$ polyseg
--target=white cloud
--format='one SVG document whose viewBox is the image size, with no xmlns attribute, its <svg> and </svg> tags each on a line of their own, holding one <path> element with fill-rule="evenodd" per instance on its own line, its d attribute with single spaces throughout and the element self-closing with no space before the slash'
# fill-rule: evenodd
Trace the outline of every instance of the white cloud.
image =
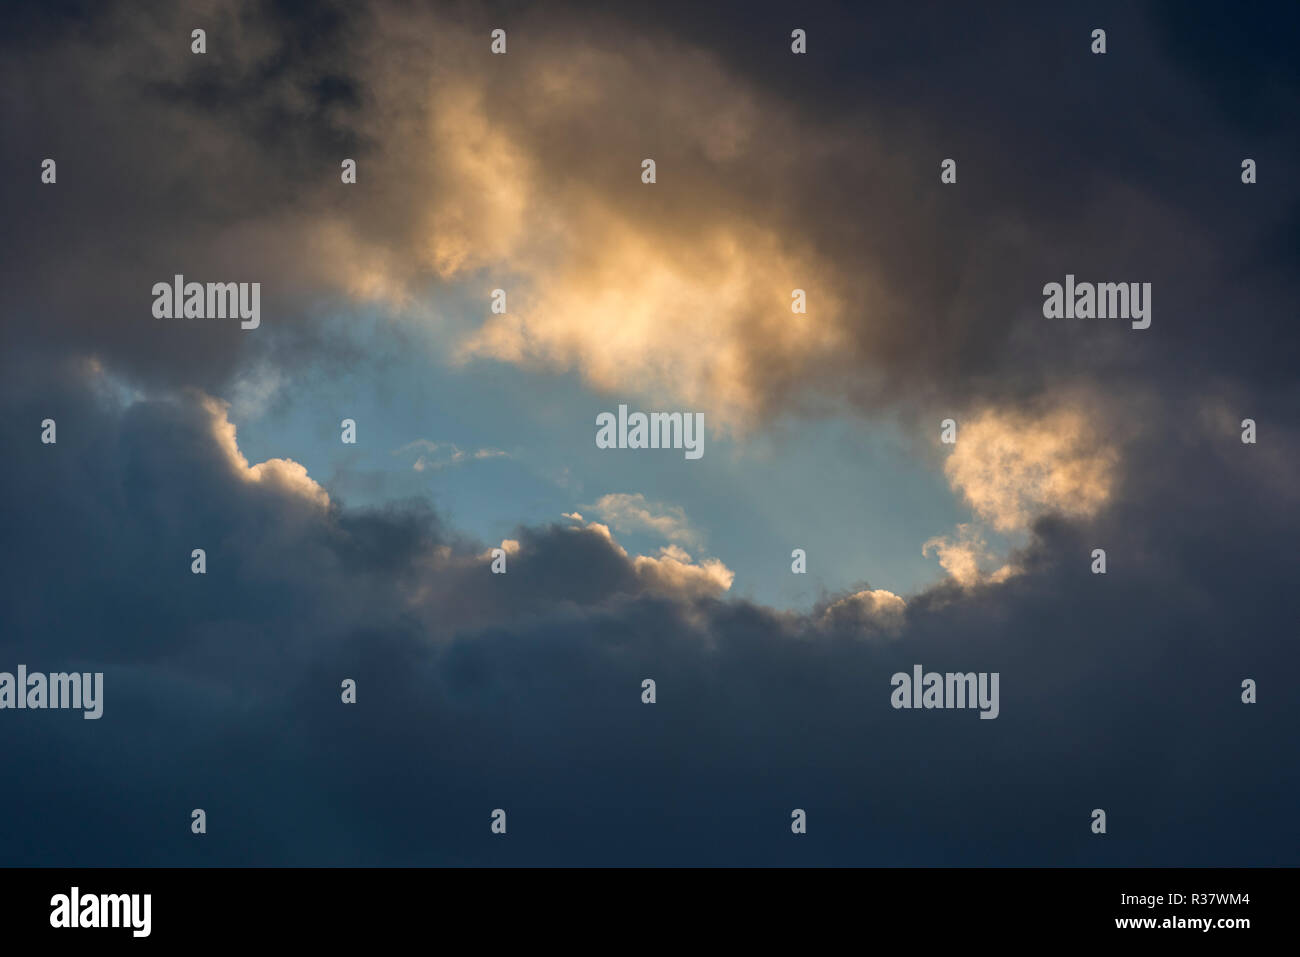
<svg viewBox="0 0 1300 957">
<path fill-rule="evenodd" d="M 736 575 L 723 562 L 713 557 L 696 562 L 685 549 L 673 543 L 660 548 L 658 557 L 639 555 L 632 557 L 633 570 L 642 584 L 652 591 L 686 598 L 715 597 L 730 589 Z M 617 542 L 608 526 L 598 522 L 588 522 L 581 530 L 594 532 L 604 538 L 625 558 L 629 553 Z"/>
<path fill-rule="evenodd" d="M 823 627 L 848 627 L 867 634 L 878 633 L 893 636 L 900 633 L 905 619 L 906 603 L 900 596 L 883 589 L 859 591 L 833 603 L 823 613 L 820 620 Z"/>
<path fill-rule="evenodd" d="M 238 447 L 235 425 L 228 418 L 229 404 L 206 395 L 202 397 L 202 405 L 211 418 L 212 435 L 233 469 L 243 481 L 280 489 L 297 496 L 312 504 L 323 508 L 329 505 L 329 497 L 325 490 L 309 476 L 305 466 L 290 459 L 276 458 L 251 466 Z"/>
<path fill-rule="evenodd" d="M 642 493 L 612 493 L 602 497 L 594 504 L 580 506 L 593 512 L 621 532 L 651 532 L 671 542 L 698 547 L 701 535 L 690 526 L 682 507 L 647 501 Z"/>
<path fill-rule="evenodd" d="M 1075 519 L 1091 519 L 1109 503 L 1118 482 L 1120 452 L 1119 420 L 1096 401 L 1076 392 L 1045 409 L 984 409 L 960 422 L 956 442 L 943 468 L 951 487 L 973 509 L 976 521 L 959 525 L 952 535 L 932 537 L 921 546 L 924 557 L 933 554 L 954 582 L 964 587 L 1005 581 L 1021 570 L 992 552 L 985 537 L 989 530 L 1022 539 L 1038 518 L 1054 512 Z"/>
<path fill-rule="evenodd" d="M 436 443 L 426 439 L 417 439 L 393 451 L 392 455 L 401 455 L 416 451 L 420 452 L 412 466 L 416 472 L 439 471 L 449 467 L 458 466 L 474 461 L 496 458 L 510 458 L 509 453 L 495 448 L 484 448 L 473 450 L 463 450 L 451 443 Z"/>
<path fill-rule="evenodd" d="M 668 546 L 661 549 L 659 557 L 637 556 L 633 559 L 633 566 L 637 575 L 646 585 L 655 590 L 689 598 L 717 596 L 731 588 L 735 574 L 718 559 L 706 559 L 698 563 L 692 561 L 690 555 L 677 546 Z"/>
</svg>

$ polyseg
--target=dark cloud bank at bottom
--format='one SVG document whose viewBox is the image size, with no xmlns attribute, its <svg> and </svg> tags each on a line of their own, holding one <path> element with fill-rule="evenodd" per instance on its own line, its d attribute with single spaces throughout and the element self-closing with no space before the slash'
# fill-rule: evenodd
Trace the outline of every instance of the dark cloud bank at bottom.
<svg viewBox="0 0 1300 957">
<path fill-rule="evenodd" d="M 942 587 L 911 599 L 902 633 L 893 639 L 842 617 L 782 613 L 741 601 L 688 599 L 646 589 L 628 560 L 597 534 L 558 527 L 527 529 L 504 578 L 472 562 L 433 574 L 423 562 L 440 545 L 467 557 L 484 546 L 459 540 L 425 507 L 315 511 L 285 492 L 240 480 L 229 467 L 193 397 L 111 410 L 68 373 L 56 392 L 43 372 L 9 370 L 3 396 L 5 536 L 0 669 L 104 671 L 104 718 L 85 722 L 76 711 L 0 711 L 0 845 L 3 865 L 408 864 L 1295 865 L 1300 839 L 1292 552 L 1298 516 L 1225 446 L 1171 437 L 1140 451 L 1118 502 L 1094 524 L 1041 521 L 1017 579 L 966 593 Z M 976 710 L 893 710 L 889 676 L 919 663 L 928 670 L 1000 672 L 1000 717 L 981 721 Z M 58 445 L 41 446 L 36 423 L 49 414 L 59 419 Z M 1090 575 L 1088 553 L 1106 546 L 1110 573 Z M 190 548 L 207 547 L 209 574 L 190 574 Z M 1244 677 L 1259 681 L 1259 704 L 1240 703 Z M 358 704 L 340 703 L 340 681 L 357 679 Z M 1108 834 L 1090 833 L 1091 809 L 1107 810 Z M 191 809 L 206 809 L 208 834 L 190 833 Z M 807 810 L 808 834 L 791 834 L 791 809 Z M 508 834 L 490 833 L 492 809 L 507 810 Z M 658 703 L 641 704 L 640 681 L 656 679 Z"/>
</svg>

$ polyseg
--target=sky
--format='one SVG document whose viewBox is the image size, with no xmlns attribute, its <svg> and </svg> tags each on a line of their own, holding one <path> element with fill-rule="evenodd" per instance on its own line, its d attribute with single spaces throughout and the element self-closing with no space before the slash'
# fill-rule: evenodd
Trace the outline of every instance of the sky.
<svg viewBox="0 0 1300 957">
<path fill-rule="evenodd" d="M 1187 4 L 1042 5 L 253 3 L 177 4 L 16 3 L 0 45 L 4 235 L 0 261 L 3 584 L 0 672 L 103 672 L 103 717 L 0 707 L 0 757 L 15 783 L 0 796 L 0 865 L 1295 865 L 1300 840 L 1293 570 L 1300 520 L 1295 266 L 1300 245 L 1294 9 Z M 892 678 L 917 666 L 1000 676 L 997 719 L 967 709 L 894 707 Z M 597 417 L 620 408 L 703 415 L 703 451 L 599 447 Z M 260 283 L 260 322 L 156 317 L 153 286 L 185 281 Z M 1147 329 L 1122 318 L 1047 318 L 1044 287 L 1066 279 L 1146 288 Z"/>
</svg>

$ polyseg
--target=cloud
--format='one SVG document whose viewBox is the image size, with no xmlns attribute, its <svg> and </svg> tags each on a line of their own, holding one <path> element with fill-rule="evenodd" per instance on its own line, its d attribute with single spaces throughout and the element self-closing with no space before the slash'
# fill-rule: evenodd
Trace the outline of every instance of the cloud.
<svg viewBox="0 0 1300 957">
<path fill-rule="evenodd" d="M 922 547 L 922 554 L 927 556 L 933 551 L 938 557 L 941 567 L 958 583 L 969 587 L 981 578 L 980 563 L 992 558 L 984 540 L 969 524 L 958 525 L 956 539 L 939 535 L 926 541 Z"/>
<path fill-rule="evenodd" d="M 876 634 L 896 637 L 902 630 L 905 623 L 906 603 L 902 598 L 884 589 L 866 589 L 854 593 L 829 604 L 820 614 L 820 622 L 823 627 L 864 637 Z"/>
<path fill-rule="evenodd" d="M 1022 571 L 1012 558 L 995 553 L 987 541 L 991 531 L 1005 536 L 1009 544 L 1023 543 L 1029 530 L 1043 517 L 1056 514 L 1079 520 L 1095 520 L 1112 501 L 1122 479 L 1122 451 L 1135 435 L 1134 412 L 1156 414 L 1147 396 L 1132 398 L 1130 408 L 1121 413 L 1086 390 L 1063 387 L 1054 399 L 1016 408 L 986 407 L 958 421 L 957 440 L 943 465 L 950 487 L 973 510 L 975 521 L 959 524 L 953 534 L 933 536 L 921 545 L 922 556 L 934 555 L 951 580 L 962 587 L 1004 582 Z"/>
<path fill-rule="evenodd" d="M 524 527 L 509 537 L 509 574 L 491 575 L 482 544 L 458 537 L 426 506 L 320 507 L 294 483 L 249 478 L 218 405 L 195 393 L 123 404 L 107 401 L 80 369 L 14 364 L 0 378 L 0 433 L 12 454 L 0 482 L 9 510 L 0 638 L 2 660 L 106 672 L 106 711 L 101 722 L 30 721 L 24 733 L 0 738 L 0 760 L 45 783 L 39 794 L 11 789 L 0 796 L 0 839 L 10 864 L 271 864 L 486 863 L 488 850 L 464 823 L 480 819 L 487 793 L 519 822 L 558 821 L 580 807 L 601 841 L 521 840 L 496 863 L 608 863 L 1165 864 L 1294 864 L 1296 777 L 1283 774 L 1267 794 L 1241 792 L 1203 759 L 1220 750 L 1251 766 L 1287 768 L 1298 704 L 1283 694 L 1249 710 L 1237 700 L 1240 677 L 1295 672 L 1285 547 L 1298 533 L 1295 515 L 1231 455 L 1215 456 L 1213 434 L 1179 435 L 1134 449 L 1136 486 L 1124 483 L 1086 528 L 1058 511 L 1033 523 L 1016 578 L 972 590 L 947 583 L 907 599 L 871 587 L 828 597 L 809 613 L 781 612 L 729 595 L 730 573 L 669 543 L 655 556 L 628 556 L 605 525 Z M 903 713 L 889 708 L 890 676 L 920 663 L 927 669 L 1001 672 L 1001 716 L 992 723 L 961 712 Z M 826 825 L 863 810 L 890 828 L 800 847 L 761 838 L 763 823 L 788 812 L 790 785 Z M 229 832 L 218 844 L 169 841 L 176 793 L 198 794 Z M 1123 819 L 1162 821 L 1111 844 L 1089 839 L 1086 810 L 1101 802 Z M 1105 540 L 1116 570 L 1100 583 L 1083 558 L 1093 540 Z M 32 425 L 50 405 L 60 409 L 59 445 L 41 446 Z M 730 826 L 672 810 L 684 799 L 728 807 Z M 189 574 L 189 548 L 208 546 L 208 575 Z M 76 603 L 51 568 L 79 568 Z M 221 762 L 259 769 L 255 794 Z M 658 711 L 639 702 L 645 676 L 658 681 Z M 357 680 L 359 705 L 339 704 L 342 678 Z M 36 843 L 23 836 L 50 819 L 65 821 Z M 101 794 L 104 814 L 84 802 L 86 792 Z M 437 792 L 442 814 L 420 813 Z"/>
<path fill-rule="evenodd" d="M 1083 518 L 1093 517 L 1109 501 L 1117 479 L 1119 451 L 1116 445 L 1097 431 L 1081 408 L 1062 405 L 1038 414 L 1008 409 L 985 409 L 959 424 L 958 438 L 943 468 L 952 488 L 970 504 L 978 517 L 1000 532 L 1024 531 L 1041 515 L 1052 512 Z M 957 553 L 949 548 L 955 562 Z"/>
<path fill-rule="evenodd" d="M 619 531 L 628 532 L 646 532 L 657 535 L 670 541 L 690 545 L 699 543 L 700 534 L 690 526 L 683 507 L 649 502 L 642 493 L 608 493 L 592 504 L 580 506 L 602 518 Z"/>
<path fill-rule="evenodd" d="M 414 461 L 412 467 L 415 472 L 439 471 L 449 467 L 464 465 L 469 462 L 495 458 L 510 458 L 509 453 L 495 448 L 484 448 L 473 450 L 463 450 L 451 443 L 437 443 L 424 439 L 417 439 L 393 451 L 394 456 L 416 451 L 423 452 Z"/>
<path fill-rule="evenodd" d="M 697 564 L 692 561 L 691 556 L 679 547 L 669 546 L 662 549 L 658 557 L 636 556 L 633 560 L 633 566 L 639 579 L 646 583 L 649 588 L 657 592 L 692 598 L 715 597 L 728 590 L 734 581 L 734 573 L 717 559 L 706 559 Z"/>
<path fill-rule="evenodd" d="M 669 4 L 650 15 L 559 7 L 516 20 L 509 57 L 489 57 L 481 22 L 451 7 L 212 4 L 209 57 L 189 55 L 187 11 L 106 5 L 71 29 L 58 9 L 1 39 L 7 139 L 59 157 L 58 188 L 42 186 L 21 149 L 0 179 L 11 223 L 0 301 L 10 336 L 0 377 L 6 516 L 0 651 L 5 662 L 107 671 L 103 721 L 32 721 L 0 739 L 0 762 L 43 786 L 0 793 L 0 842 L 7 864 L 1081 864 L 1296 864 L 1295 697 L 1276 693 L 1242 706 L 1241 678 L 1296 673 L 1289 543 L 1297 539 L 1293 297 L 1296 182 L 1274 175 L 1245 195 L 1222 165 L 1245 138 L 1261 158 L 1290 156 L 1296 87 L 1281 39 L 1250 70 L 1270 78 L 1266 97 L 1243 110 L 1238 81 L 1257 44 L 1215 32 L 1211 90 L 1185 75 L 1201 48 L 1163 48 L 1197 19 L 1130 10 L 1117 28 L 1144 51 L 1143 89 L 1177 108 L 1158 127 L 1118 109 L 1133 80 L 1124 70 L 1048 83 L 1023 81 L 1083 47 L 1048 6 L 1009 20 L 890 11 L 867 32 L 944 64 L 918 73 L 914 58 L 864 57 L 854 29 L 822 33 L 820 78 L 774 63 L 726 14 Z M 420 502 L 350 509 L 288 458 L 249 465 L 219 393 L 256 412 L 286 368 L 375 370 L 319 320 L 380 315 L 380 334 L 422 331 L 459 359 L 570 371 L 585 385 L 698 406 L 715 422 L 763 428 L 779 417 L 890 410 L 919 437 L 950 410 L 969 409 L 944 472 L 975 514 L 969 528 L 926 542 L 951 579 L 907 599 L 870 587 L 825 596 L 811 612 L 773 610 L 733 594 L 730 570 L 670 537 L 655 556 L 630 555 L 601 521 L 512 531 L 508 575 L 491 575 L 484 550 Z M 265 281 L 260 330 L 151 320 L 148 288 L 179 270 L 198 278 Z M 1039 289 L 1066 274 L 1154 282 L 1151 331 L 1042 320 Z M 1002 716 L 892 711 L 888 676 L 916 665 L 1002 673 Z M 175 841 L 178 793 L 220 812 L 221 842 Z M 1130 148 L 1069 133 L 1082 121 L 1060 102 L 1090 103 Z M 1122 843 L 1093 840 L 1084 815 L 1099 800 L 1130 823 Z M 1206 754 L 1276 771 L 1270 789 L 1243 791 Z M 511 807 L 512 842 L 489 847 L 478 820 L 498 800 Z M 1009 578 L 982 551 L 990 529 L 1019 537 Z M 774 825 L 796 800 L 816 815 L 806 844 Z M 940 186 L 935 162 L 960 143 L 960 186 Z M 762 36 L 785 37 L 780 11 L 746 10 Z M 1262 445 L 1245 447 L 1227 424 L 1257 417 Z M 1102 541 L 1113 572 L 1092 577 L 1083 556 Z M 33 423 L 58 416 L 59 444 L 38 444 Z M 510 312 L 493 317 L 487 290 L 509 288 Z M 356 187 L 337 182 L 341 157 L 359 159 Z M 357 678 L 361 704 L 340 705 L 341 678 Z M 1179 169 L 1132 163 L 1143 155 L 1180 156 Z M 191 548 L 208 550 L 208 575 L 189 574 Z M 640 680 L 658 680 L 659 704 L 641 705 Z M 644 156 L 658 160 L 658 184 L 639 183 Z M 808 315 L 790 313 L 791 289 L 808 291 Z M 1025 178 L 1025 155 L 1054 175 Z M 865 815 L 885 828 L 840 827 Z"/>
<path fill-rule="evenodd" d="M 935 406 L 1014 408 L 1070 379 L 1105 373 L 1108 391 L 1187 388 L 1209 364 L 1225 377 L 1285 384 L 1288 367 L 1267 344 L 1289 297 L 1285 223 L 1236 206 L 1210 225 L 1179 183 L 1143 181 L 1115 154 L 1044 140 L 1037 118 L 1057 100 L 1038 83 L 1001 89 L 993 76 L 967 89 L 985 111 L 954 101 L 944 71 L 920 79 L 887 57 L 865 62 L 833 48 L 819 53 L 864 82 L 850 99 L 814 81 L 792 86 L 731 29 L 714 29 L 704 50 L 696 14 L 675 10 L 654 21 L 564 8 L 519 16 L 528 56 L 485 57 L 480 23 L 449 4 L 414 10 L 381 1 L 356 10 L 327 6 L 311 17 L 309 43 L 298 20 L 252 2 L 213 3 L 214 50 L 202 62 L 174 39 L 191 28 L 179 7 L 140 18 L 124 4 L 100 11 L 90 36 L 50 27 L 7 51 L 4 78 L 33 92 L 2 106 L 12 138 L 72 153 L 86 137 L 97 142 L 96 163 L 64 165 L 58 191 L 16 173 L 5 181 L 29 241 L 13 249 L 0 299 L 8 314 L 40 309 L 66 318 L 27 333 L 45 345 L 83 349 L 151 386 L 197 386 L 255 408 L 272 387 L 274 367 L 357 359 L 319 327 L 319 316 L 384 308 L 437 341 L 429 355 L 574 372 L 595 390 L 640 393 L 707 412 L 716 427 L 762 428 L 779 416 L 819 416 L 833 410 L 892 411 L 914 425 Z M 1042 320 L 1039 289 L 1068 271 L 1103 278 L 1134 270 L 1156 286 L 1156 316 L 1178 316 L 1178 339 Z M 149 321 L 147 289 L 178 270 L 202 278 L 264 277 L 264 324 L 254 336 Z M 1202 156 L 1207 135 L 1228 148 L 1219 103 L 1186 76 L 1185 57 L 1152 57 L 1149 83 L 1187 112 L 1167 128 L 1126 130 L 1135 146 Z M 1008 31 L 995 22 L 959 25 L 982 39 L 952 65 L 964 77 L 988 56 L 1014 62 L 1027 32 L 1061 34 L 1046 10 Z M 1249 250 L 1258 335 L 1245 343 L 1217 319 L 1242 289 L 1220 248 Z M 983 159 L 955 190 L 941 186 L 928 156 L 942 155 L 957 134 Z M 1035 151 L 1061 175 L 1028 182 L 994 150 Z M 1185 28 L 1147 10 L 1125 14 L 1126 35 L 1157 38 Z M 901 10 L 885 17 L 888 33 L 942 43 Z M 357 158 L 359 182 L 345 188 L 323 156 Z M 55 231 L 65 202 L 84 227 L 73 238 Z M 500 285 L 511 295 L 508 314 L 490 314 L 486 295 Z M 1277 149 L 1286 130 L 1257 123 L 1260 149 Z M 1275 181 L 1272 208 L 1290 209 L 1296 186 Z M 660 164 L 657 184 L 640 183 L 640 160 L 651 155 Z M 1097 78 L 1099 97 L 1126 89 L 1119 76 Z M 187 196 L 186 229 L 176 230 L 173 196 Z M 789 311 L 794 288 L 808 292 L 808 314 Z M 1078 194 L 1088 198 L 1081 216 L 1060 214 Z M 1279 104 L 1296 99 L 1289 86 L 1273 93 Z M 1186 175 L 1201 183 L 1208 157 Z M 57 266 L 42 251 L 65 249 Z"/>
<path fill-rule="evenodd" d="M 235 425 L 228 418 L 229 404 L 208 396 L 201 396 L 200 402 L 203 409 L 210 417 L 210 425 L 214 439 L 231 467 L 242 480 L 284 490 L 322 508 L 328 507 L 330 500 L 324 489 L 310 478 L 305 467 L 291 459 L 275 458 L 251 466 L 238 448 Z"/>
<path fill-rule="evenodd" d="M 922 545 L 922 555 L 927 557 L 933 552 L 938 558 L 940 565 L 953 581 L 964 587 L 970 587 L 982 582 L 999 583 L 1019 573 L 1020 569 L 1010 563 L 1002 563 L 989 548 L 982 532 L 970 523 L 958 524 L 955 536 L 934 536 Z M 987 570 L 991 564 L 1000 566 L 991 572 Z"/>
<path fill-rule="evenodd" d="M 715 597 L 731 588 L 735 574 L 719 560 L 712 558 L 696 563 L 685 549 L 674 544 L 661 547 L 658 556 L 637 555 L 631 558 L 631 568 L 638 582 L 652 592 L 685 598 Z M 628 551 L 617 542 L 609 526 L 598 522 L 587 522 L 580 530 L 597 536 L 603 540 L 623 558 L 628 558 Z M 581 515 L 564 515 L 573 520 L 581 521 Z M 624 496 L 629 499 L 640 496 Z"/>
<path fill-rule="evenodd" d="M 261 416 L 284 387 L 286 378 L 283 371 L 268 363 L 262 363 L 249 373 L 237 378 L 231 387 L 231 409 L 237 418 L 247 421 Z"/>
</svg>

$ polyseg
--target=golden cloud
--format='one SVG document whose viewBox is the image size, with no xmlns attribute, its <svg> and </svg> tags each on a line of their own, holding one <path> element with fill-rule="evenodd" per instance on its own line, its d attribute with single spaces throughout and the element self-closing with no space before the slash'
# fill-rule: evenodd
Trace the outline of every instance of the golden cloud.
<svg viewBox="0 0 1300 957">
<path fill-rule="evenodd" d="M 228 419 L 229 404 L 209 396 L 202 396 L 202 406 L 209 416 L 212 435 L 234 473 L 244 482 L 278 490 L 297 497 L 314 506 L 321 508 L 327 508 L 331 500 L 325 490 L 311 478 L 303 465 L 290 459 L 275 458 L 250 466 L 247 459 L 238 447 L 235 425 Z"/>
<path fill-rule="evenodd" d="M 1110 500 L 1115 483 L 1119 456 L 1117 447 L 1094 427 L 1086 410 L 1064 405 L 1042 413 L 990 408 L 959 424 L 958 438 L 944 467 L 950 486 L 968 502 L 978 517 L 1000 532 L 1023 531 L 1042 514 L 1053 512 L 1080 519 L 1093 516 Z M 969 541 L 964 553 L 949 546 L 950 561 L 968 570 Z"/>
</svg>

